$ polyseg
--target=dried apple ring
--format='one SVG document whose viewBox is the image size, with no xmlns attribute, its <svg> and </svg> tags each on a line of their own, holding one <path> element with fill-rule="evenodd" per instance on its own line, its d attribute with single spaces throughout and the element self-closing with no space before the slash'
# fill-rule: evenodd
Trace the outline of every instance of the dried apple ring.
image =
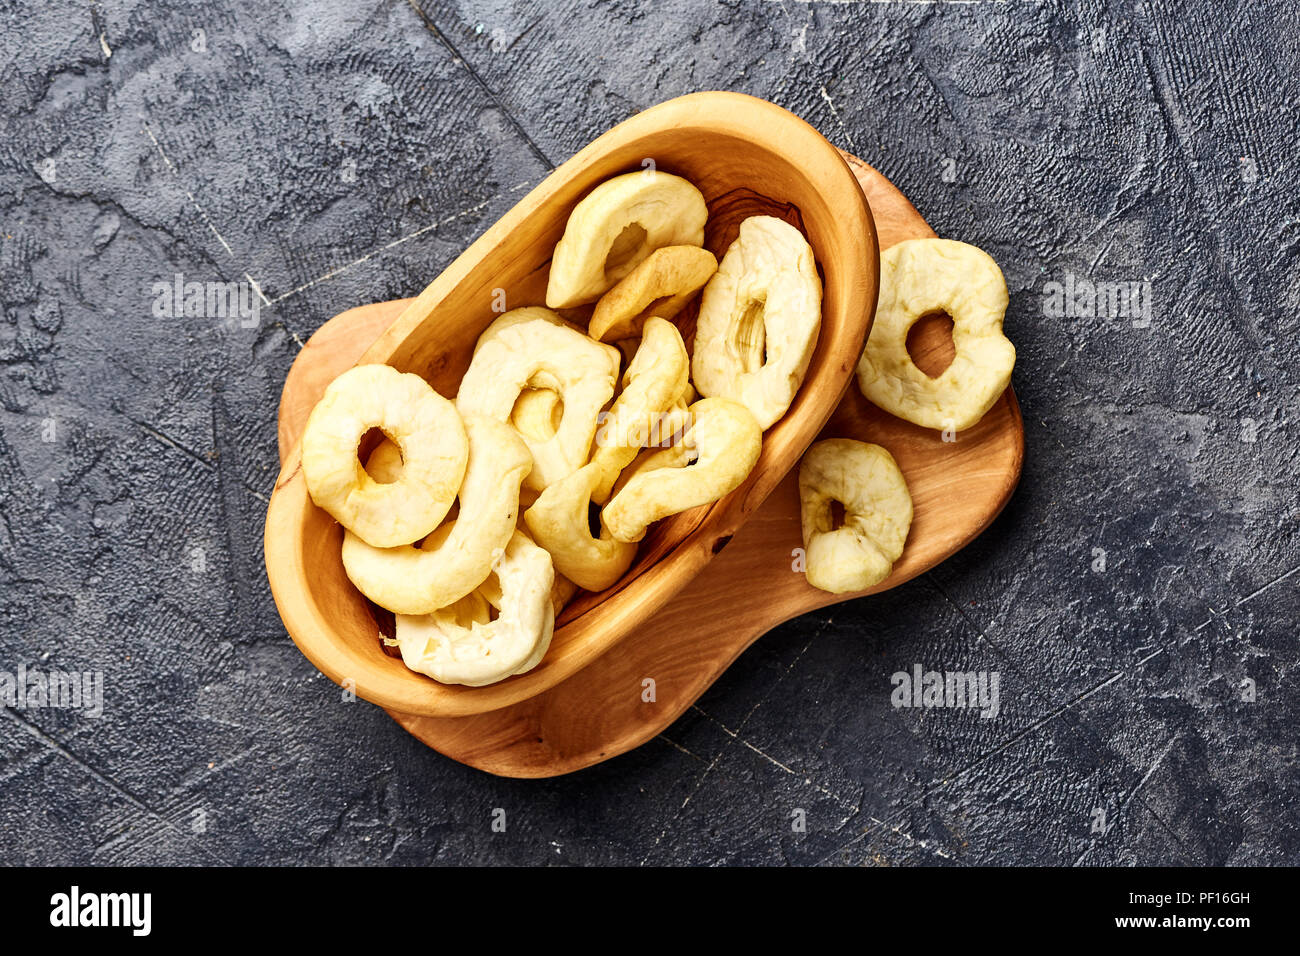
<svg viewBox="0 0 1300 956">
<path fill-rule="evenodd" d="M 449 629 L 471 630 L 476 626 L 487 626 L 493 621 L 492 612 L 501 606 L 502 590 L 497 576 L 493 572 L 481 587 L 447 608 L 438 612 L 439 617 Z M 526 673 L 540 662 L 550 647 L 550 635 L 538 642 L 531 653 L 510 675 Z M 574 586 L 558 575 L 551 593 L 553 614 L 557 616 L 563 605 L 560 595 L 567 593 L 571 596 Z"/>
<path fill-rule="evenodd" d="M 599 537 L 593 537 L 589 526 L 588 513 L 593 491 L 604 475 L 601 465 L 593 462 L 566 478 L 549 486 L 524 514 L 525 523 L 534 540 L 551 554 L 557 571 L 585 590 L 601 591 L 615 583 L 627 570 L 636 554 L 637 544 L 614 540 L 603 526 Z"/>
<path fill-rule="evenodd" d="M 494 320 L 480 335 L 472 352 L 476 356 L 480 349 L 502 332 L 514 326 L 540 319 L 553 325 L 581 331 L 550 309 L 540 306 L 526 306 L 507 311 Z"/>
<path fill-rule="evenodd" d="M 355 535 L 374 547 L 391 547 L 416 541 L 437 527 L 449 510 L 463 479 L 468 455 L 467 434 L 454 406 L 417 375 L 399 372 L 388 365 L 356 366 L 333 380 L 310 415 L 301 442 L 302 469 L 311 499 Z M 379 428 L 398 446 L 403 464 L 396 481 L 377 483 L 362 467 L 356 454 L 361 439 L 370 428 Z"/>
<path fill-rule="evenodd" d="M 820 328 L 822 288 L 810 245 L 798 229 L 772 216 L 755 216 L 741 222 L 738 237 L 725 254 L 717 272 L 705 287 L 698 316 L 693 361 L 693 380 L 702 395 L 732 398 L 748 407 L 764 431 L 784 415 L 800 387 L 815 348 Z"/>
<path fill-rule="evenodd" d="M 521 434 L 543 441 L 553 436 L 559 425 L 562 403 L 560 395 L 549 387 L 530 387 L 522 390 L 513 407 L 509 422 Z M 482 345 L 504 329 L 528 321 L 539 318 L 560 326 L 568 326 L 558 315 L 543 307 L 523 307 L 506 313 L 492 323 L 481 335 L 475 346 L 474 353 L 478 352 Z"/>
<path fill-rule="evenodd" d="M 640 336 L 647 319 L 653 315 L 670 320 L 681 311 L 690 299 L 718 269 L 717 259 L 708 250 L 692 245 L 679 245 L 657 249 L 600 298 L 593 312 L 587 334 L 599 341 L 615 341 Z"/>
<path fill-rule="evenodd" d="M 592 491 L 592 499 L 600 505 L 606 501 L 620 472 L 652 438 L 669 437 L 675 432 L 664 430 L 673 426 L 669 414 L 675 402 L 689 387 L 689 357 L 680 332 L 670 321 L 652 316 L 646 323 L 638 348 L 623 377 L 623 389 L 608 413 L 604 415 L 595 436 L 595 448 L 590 460 L 600 471 L 599 480 Z"/>
<path fill-rule="evenodd" d="M 743 405 L 725 398 L 707 398 L 690 405 L 691 422 L 681 444 L 698 457 L 690 467 L 660 467 L 636 473 L 603 509 L 602 519 L 614 539 L 621 541 L 640 541 L 649 524 L 664 517 L 719 500 L 742 483 L 758 459 L 762 443 L 762 431 L 751 412 Z"/>
<path fill-rule="evenodd" d="M 627 484 L 630 480 L 638 474 L 664 468 L 684 468 L 696 459 L 695 451 L 681 444 L 673 444 L 665 447 L 642 449 L 634 460 L 622 471 L 611 492 L 611 497 L 616 496 Z"/>
<path fill-rule="evenodd" d="M 879 301 L 874 322 L 857 368 L 858 387 L 873 404 L 902 419 L 927 428 L 962 430 L 975 425 L 999 398 L 1009 384 L 1015 360 L 1015 348 L 1002 332 L 1008 297 L 1004 276 L 993 258 L 973 245 L 934 238 L 903 241 L 882 252 Z M 907 334 L 914 323 L 925 315 L 945 311 L 953 320 L 952 335 L 955 355 L 949 367 L 933 379 L 917 367 L 907 351 Z"/>
<path fill-rule="evenodd" d="M 902 553 L 913 516 L 913 508 L 906 482 L 893 457 L 881 446 L 848 439 L 827 439 L 813 444 L 801 460 L 798 479 L 801 505 L 801 524 L 808 584 L 833 594 L 864 590 L 884 580 Z M 831 503 L 837 500 L 844 508 L 843 526 L 834 527 Z"/>
<path fill-rule="evenodd" d="M 407 667 L 440 682 L 476 686 L 489 684 L 534 667 L 545 653 L 552 637 L 555 613 L 552 598 L 554 572 L 550 556 L 521 533 L 515 532 L 495 567 L 497 588 L 482 588 L 453 605 L 426 615 L 396 615 L 395 638 Z M 492 620 L 479 602 L 485 598 L 499 612 Z"/>
<path fill-rule="evenodd" d="M 690 421 L 689 405 L 695 401 L 696 397 L 693 387 L 688 384 L 669 409 L 659 418 L 657 440 L 648 444 L 637 452 L 636 457 L 622 469 L 607 497 L 611 497 L 619 492 L 635 474 L 665 467 L 685 467 L 695 460 L 697 455 L 694 449 L 688 448 L 681 443 Z"/>
<path fill-rule="evenodd" d="M 613 396 L 620 360 L 618 349 L 595 342 L 569 326 L 548 310 L 535 307 L 506 313 L 485 331 L 461 383 L 455 405 L 463 416 L 478 415 L 509 423 L 520 395 L 530 388 L 547 389 L 557 392 L 562 403 L 558 426 L 548 438 L 539 438 L 520 432 L 535 461 L 525 484 L 538 492 L 575 471 L 587 462 L 600 411 Z"/>
<path fill-rule="evenodd" d="M 419 548 L 409 545 L 377 549 L 350 532 L 345 534 L 341 558 L 349 578 L 367 598 L 395 613 L 410 615 L 426 614 L 452 604 L 482 584 L 515 531 L 519 486 L 533 463 L 527 448 L 511 426 L 490 419 L 471 416 L 464 420 L 469 439 L 469 460 L 459 495 L 459 512 L 455 520 L 437 529 Z M 370 458 L 366 469 L 373 475 L 393 472 L 391 445 L 383 443 Z"/>
<path fill-rule="evenodd" d="M 545 303 L 552 309 L 567 308 L 595 301 L 657 249 L 679 245 L 702 246 L 708 210 L 703 196 L 695 186 L 681 177 L 658 171 L 645 171 L 616 176 L 598 185 L 572 209 L 563 235 L 553 251 Z"/>
</svg>

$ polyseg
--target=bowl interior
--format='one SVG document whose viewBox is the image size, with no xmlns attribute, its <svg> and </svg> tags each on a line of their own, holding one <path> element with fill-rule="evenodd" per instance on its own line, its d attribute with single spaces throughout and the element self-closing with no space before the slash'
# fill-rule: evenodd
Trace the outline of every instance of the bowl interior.
<svg viewBox="0 0 1300 956">
<path fill-rule="evenodd" d="M 818 345 L 801 389 L 787 415 L 766 432 L 759 462 L 742 486 L 722 500 L 660 521 L 647 535 L 628 574 L 600 594 L 580 593 L 560 617 L 548 657 L 533 671 L 481 689 L 442 685 L 415 673 L 382 651 L 372 608 L 346 578 L 340 558 L 341 528 L 307 497 L 296 450 L 287 459 L 267 516 L 267 573 L 287 628 L 304 653 L 335 682 L 352 681 L 358 695 L 391 709 L 430 716 L 456 716 L 504 707 L 555 685 L 615 645 L 694 576 L 794 465 L 839 401 L 861 349 L 874 310 L 878 263 L 875 235 L 863 195 L 835 149 L 810 126 L 772 104 L 737 94 L 709 93 L 680 98 L 644 112 L 605 134 L 555 171 L 430 284 L 363 356 L 362 362 L 383 362 L 424 377 L 443 395 L 453 398 L 479 335 L 498 315 L 503 292 L 507 308 L 543 304 L 551 254 L 575 203 L 600 182 L 618 173 L 654 168 L 686 177 L 702 191 L 710 208 L 705 245 L 720 258 L 735 237 L 740 222 L 749 215 L 775 215 L 799 227 L 812 245 L 823 281 L 822 325 Z M 694 328 L 693 308 L 677 320 L 690 347 Z M 563 313 L 585 325 L 592 306 Z"/>
</svg>

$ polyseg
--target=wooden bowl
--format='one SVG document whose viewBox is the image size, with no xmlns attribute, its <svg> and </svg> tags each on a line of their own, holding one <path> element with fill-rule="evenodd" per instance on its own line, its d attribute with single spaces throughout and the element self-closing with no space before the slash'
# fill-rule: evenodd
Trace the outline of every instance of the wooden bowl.
<svg viewBox="0 0 1300 956">
<path fill-rule="evenodd" d="M 705 244 L 720 257 L 746 215 L 773 214 L 800 225 L 812 246 L 824 284 L 821 334 L 805 380 L 787 415 L 766 432 L 759 461 L 745 483 L 722 500 L 663 520 L 648 534 L 631 569 L 619 582 L 597 595 L 581 595 L 560 616 L 548 656 L 529 673 L 480 688 L 438 684 L 383 652 L 373 609 L 346 577 L 341 560 L 342 528 L 308 497 L 296 446 L 285 461 L 267 511 L 264 556 L 271 588 L 286 629 L 300 649 L 326 676 L 379 706 L 413 715 L 448 717 L 488 712 L 531 698 L 574 674 L 625 638 L 695 576 L 782 480 L 834 411 L 847 385 L 871 324 L 878 287 L 878 249 L 872 218 L 855 178 L 835 148 L 807 123 L 771 103 L 740 94 L 715 92 L 683 96 L 645 111 L 604 134 L 557 169 L 478 239 L 418 296 L 360 360 L 420 374 L 445 396 L 454 397 L 479 334 L 499 314 L 492 309 L 505 289 L 508 308 L 543 303 L 551 254 L 575 203 L 591 189 L 611 176 L 648 167 L 684 176 L 702 191 L 711 210 Z"/>
</svg>

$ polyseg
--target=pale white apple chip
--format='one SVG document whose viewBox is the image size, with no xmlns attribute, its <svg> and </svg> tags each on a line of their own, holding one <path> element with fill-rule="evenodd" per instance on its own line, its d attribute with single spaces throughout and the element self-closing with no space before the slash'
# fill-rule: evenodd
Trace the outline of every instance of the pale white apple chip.
<svg viewBox="0 0 1300 956">
<path fill-rule="evenodd" d="M 818 441 L 807 450 L 800 464 L 798 478 L 801 506 L 801 524 L 808 584 L 835 594 L 865 590 L 886 579 L 903 551 L 913 517 L 913 506 L 905 479 L 892 456 L 882 446 L 840 438 Z M 843 524 L 835 528 L 831 502 L 839 502 L 843 509 Z"/>
<path fill-rule="evenodd" d="M 599 468 L 599 480 L 591 493 L 592 499 L 600 505 L 606 501 L 619 474 L 635 457 L 643 446 L 672 437 L 677 424 L 671 412 L 675 404 L 689 388 L 689 357 L 680 332 L 670 321 L 654 316 L 647 321 L 637 350 L 623 377 L 623 388 L 608 413 L 602 413 L 590 462 Z"/>
<path fill-rule="evenodd" d="M 511 426 L 486 418 L 472 416 L 464 420 L 469 438 L 469 461 L 459 493 L 459 511 L 455 519 L 431 534 L 419 548 L 411 545 L 377 549 L 348 531 L 342 545 L 342 559 L 347 576 L 368 599 L 397 614 L 422 615 L 453 604 L 482 584 L 515 532 L 519 486 L 531 467 L 531 454 Z M 393 473 L 392 446 L 385 442 L 371 456 L 366 466 L 371 475 Z"/>
<path fill-rule="evenodd" d="M 373 364 L 354 367 L 333 380 L 310 415 L 301 442 L 302 470 L 311 499 L 357 537 L 376 547 L 392 547 L 417 541 L 439 525 L 454 501 L 466 469 L 468 445 L 465 429 L 455 407 L 418 376 L 384 365 Z M 365 433 L 374 427 L 380 429 L 397 446 L 403 463 L 398 480 L 382 484 L 368 475 L 358 459 L 358 447 Z"/>
<path fill-rule="evenodd" d="M 539 438 L 520 428 L 520 434 L 533 457 L 533 466 L 525 485 L 539 492 L 587 463 L 600 411 L 612 399 L 620 362 L 618 349 L 598 343 L 569 326 L 548 310 L 534 307 L 506 313 L 484 332 L 460 386 L 455 405 L 463 416 L 480 415 L 502 422 L 511 422 L 521 395 L 530 389 L 556 392 L 562 405 L 558 425 L 549 437 Z"/>
<path fill-rule="evenodd" d="M 725 398 L 705 398 L 689 406 L 690 422 L 680 444 L 697 456 L 694 463 L 684 467 L 658 467 L 637 472 L 602 510 L 602 520 L 615 540 L 630 542 L 639 541 L 650 524 L 664 517 L 719 500 L 741 484 L 757 462 L 762 446 L 762 431 L 751 412 L 743 405 Z"/>
<path fill-rule="evenodd" d="M 572 209 L 563 236 L 555 247 L 549 274 L 546 303 L 552 309 L 567 308 L 595 301 L 657 249 L 679 245 L 702 246 L 708 210 L 702 193 L 686 179 L 663 172 L 651 170 L 616 176 L 598 185 Z"/>
<path fill-rule="evenodd" d="M 792 403 L 805 376 L 818 339 L 821 317 L 822 288 L 811 246 L 797 228 L 771 216 L 755 216 L 742 221 L 738 234 L 703 293 L 696 330 L 692 368 L 694 384 L 703 396 L 729 398 L 748 407 L 764 431 L 781 418 Z"/>
<path fill-rule="evenodd" d="M 717 261 L 712 253 L 698 246 L 682 245 L 657 249 L 600 298 L 594 310 L 588 328 L 588 334 L 599 341 L 618 341 L 639 336 L 647 320 L 653 315 L 667 320 L 675 317 L 717 270 Z"/>
<path fill-rule="evenodd" d="M 881 253 L 879 300 L 872 328 L 857 367 L 858 385 L 868 400 L 890 414 L 926 428 L 960 431 L 977 424 L 1008 386 L 1015 361 L 1015 348 L 1002 332 L 1009 297 L 1003 275 L 993 258 L 975 246 L 951 240 L 933 238 L 902 241 Z M 907 349 L 908 330 L 923 316 L 946 312 L 953 322 L 952 337 L 955 355 L 949 367 L 933 379 L 915 365 Z"/>
<path fill-rule="evenodd" d="M 542 660 L 552 638 L 555 612 L 552 598 L 554 571 L 549 554 L 521 533 L 515 531 L 495 568 L 495 587 L 478 589 L 451 606 L 423 616 L 396 615 L 395 638 L 407 667 L 443 683 L 483 686 L 529 670 Z M 484 602 L 490 603 L 497 616 L 484 607 Z"/>
<path fill-rule="evenodd" d="M 557 571 L 585 590 L 601 591 L 615 583 L 627 570 L 636 554 L 637 544 L 614 540 L 603 527 L 598 538 L 592 535 L 588 517 L 593 490 L 604 475 L 601 466 L 593 462 L 566 478 L 549 486 L 524 514 L 525 523 L 534 540 L 551 554 Z"/>
<path fill-rule="evenodd" d="M 641 450 L 636 457 L 621 473 L 611 492 L 611 497 L 617 496 L 630 480 L 638 474 L 664 468 L 684 468 L 697 458 L 695 451 L 680 443 L 676 443 L 663 447 L 648 447 Z"/>
</svg>

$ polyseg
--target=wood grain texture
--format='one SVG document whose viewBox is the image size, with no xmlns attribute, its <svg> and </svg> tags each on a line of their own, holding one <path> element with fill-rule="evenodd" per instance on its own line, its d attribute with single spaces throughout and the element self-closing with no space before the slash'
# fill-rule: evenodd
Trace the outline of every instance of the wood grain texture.
<svg viewBox="0 0 1300 956">
<path fill-rule="evenodd" d="M 286 458 L 268 509 L 264 540 L 267 572 L 276 605 L 291 637 L 313 664 L 338 684 L 349 680 L 360 698 L 407 713 L 445 717 L 487 712 L 533 697 L 576 673 L 634 632 L 703 568 L 774 489 L 826 423 L 847 388 L 873 314 L 878 278 L 878 249 L 865 199 L 844 159 L 816 130 L 794 115 L 766 101 L 734 93 L 697 93 L 669 101 L 624 121 L 564 163 L 481 236 L 400 313 L 359 359 L 419 374 L 445 395 L 454 396 L 480 333 L 495 319 L 503 290 L 508 308 L 543 302 L 551 254 L 578 199 L 613 175 L 647 169 L 683 175 L 700 189 L 717 223 L 738 222 L 734 198 L 745 189 L 748 211 L 796 209 L 823 276 L 822 329 L 803 385 L 786 415 L 765 433 L 760 459 L 741 485 L 719 501 L 663 519 L 648 532 L 629 571 L 617 583 L 596 595 L 583 595 L 563 612 L 545 660 L 531 671 L 482 688 L 439 684 L 413 672 L 379 648 L 369 607 L 345 576 L 340 555 L 342 528 L 308 497 L 296 447 Z M 561 313 L 585 326 L 592 306 Z"/>
<path fill-rule="evenodd" d="M 1018 482 L 1023 455 L 1023 428 L 1014 394 L 1010 388 L 976 427 L 945 443 L 938 433 L 910 425 L 871 406 L 851 387 L 819 437 L 851 437 L 883 444 L 894 455 L 907 478 L 916 512 L 905 552 L 887 581 L 860 595 L 831 595 L 812 588 L 792 568 L 792 549 L 801 546 L 796 475 L 791 472 L 723 550 L 703 571 L 624 643 L 548 691 L 503 709 L 468 717 L 436 718 L 389 711 L 397 722 L 428 745 L 453 758 L 492 773 L 520 777 L 545 777 L 574 771 L 634 748 L 669 726 L 757 638 L 781 622 L 817 608 L 895 587 L 941 562 L 979 534 L 1002 509 Z M 280 416 L 280 454 L 288 454 L 319 394 L 333 377 L 351 365 L 411 300 L 404 300 L 359 307 L 331 319 L 312 337 L 287 378 Z M 844 155 L 870 204 L 882 249 L 904 239 L 935 235 L 908 200 L 873 168 L 848 154 Z M 919 322 L 915 356 L 920 364 L 946 365 L 953 352 L 944 322 Z M 642 700 L 642 681 L 655 679 L 655 702 Z M 761 600 L 743 601 L 745 594 L 762 595 Z"/>
</svg>

